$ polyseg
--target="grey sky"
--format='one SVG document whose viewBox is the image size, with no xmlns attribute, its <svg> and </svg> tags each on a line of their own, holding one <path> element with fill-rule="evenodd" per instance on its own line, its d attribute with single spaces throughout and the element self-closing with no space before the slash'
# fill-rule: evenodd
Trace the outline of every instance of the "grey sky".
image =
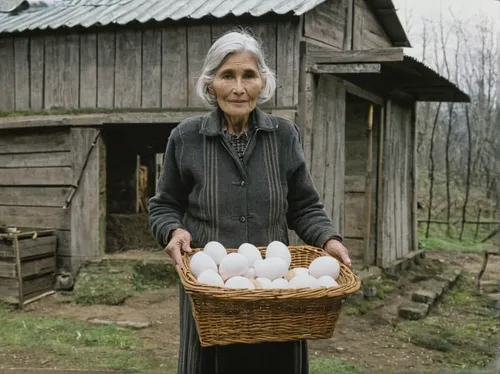
<svg viewBox="0 0 500 374">
<path fill-rule="evenodd" d="M 422 19 L 425 18 L 438 22 L 442 13 L 443 20 L 451 22 L 454 18 L 469 23 L 472 28 L 474 21 L 485 17 L 490 19 L 492 24 L 496 23 L 497 32 L 500 32 L 500 1 L 490 0 L 392 0 L 398 10 L 398 14 L 404 27 L 410 26 L 409 38 L 411 43 L 414 48 L 406 50 L 406 53 L 417 58 L 422 58 L 421 46 L 422 24 Z"/>
</svg>

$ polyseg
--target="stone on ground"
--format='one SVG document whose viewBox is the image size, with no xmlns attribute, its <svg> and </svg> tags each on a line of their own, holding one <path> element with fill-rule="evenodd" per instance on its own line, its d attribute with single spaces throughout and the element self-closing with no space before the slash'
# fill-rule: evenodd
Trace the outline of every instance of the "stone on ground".
<svg viewBox="0 0 500 374">
<path fill-rule="evenodd" d="M 406 302 L 400 306 L 398 310 L 398 314 L 401 318 L 409 320 L 417 320 L 422 319 L 426 317 L 429 310 L 429 305 L 425 303 L 411 302 Z"/>
<path fill-rule="evenodd" d="M 436 292 L 431 290 L 424 289 L 420 289 L 412 294 L 412 301 L 420 303 L 424 303 L 430 305 L 432 305 L 438 296 Z"/>
</svg>

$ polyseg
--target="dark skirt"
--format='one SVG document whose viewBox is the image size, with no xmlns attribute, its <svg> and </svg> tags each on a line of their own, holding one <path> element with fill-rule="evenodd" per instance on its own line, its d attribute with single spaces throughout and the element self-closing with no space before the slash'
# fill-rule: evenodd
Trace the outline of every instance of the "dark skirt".
<svg viewBox="0 0 500 374">
<path fill-rule="evenodd" d="M 245 373 L 266 374 L 308 374 L 308 353 L 306 341 L 299 341 L 279 343 L 244 344 L 234 344 L 225 346 L 201 347 L 199 341 L 198 333 L 192 313 L 189 298 L 181 284 L 179 290 L 180 326 L 180 343 L 178 361 L 178 374 L 241 374 Z"/>
</svg>

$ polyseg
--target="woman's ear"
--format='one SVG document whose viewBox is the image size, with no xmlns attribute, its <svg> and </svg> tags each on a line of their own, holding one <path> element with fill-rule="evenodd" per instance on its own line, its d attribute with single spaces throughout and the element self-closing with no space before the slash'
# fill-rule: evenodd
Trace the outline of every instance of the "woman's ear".
<svg viewBox="0 0 500 374">
<path fill-rule="evenodd" d="M 210 94 L 213 95 L 215 94 L 215 92 L 212 86 L 208 86 L 207 89 Z"/>
</svg>

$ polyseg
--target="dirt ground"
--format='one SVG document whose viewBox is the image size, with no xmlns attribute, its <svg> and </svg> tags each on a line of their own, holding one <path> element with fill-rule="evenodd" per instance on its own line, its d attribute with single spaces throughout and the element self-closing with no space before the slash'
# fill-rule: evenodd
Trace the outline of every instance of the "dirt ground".
<svg viewBox="0 0 500 374">
<path fill-rule="evenodd" d="M 310 355 L 342 359 L 374 370 L 395 369 L 393 368 L 421 370 L 432 368 L 438 368 L 443 359 L 444 352 L 421 348 L 410 343 L 406 344 L 394 334 L 393 327 L 397 319 L 397 309 L 403 299 L 407 298 L 413 288 L 409 286 L 398 289 L 386 297 L 382 306 L 360 316 L 341 315 L 333 339 L 310 342 Z M 115 306 L 96 305 L 84 306 L 70 303 L 67 296 L 56 294 L 26 306 L 26 313 L 44 316 L 62 316 L 84 321 L 95 317 L 112 320 L 125 320 L 137 322 L 151 322 L 151 327 L 136 331 L 135 334 L 146 342 L 147 352 L 164 363 L 176 362 L 178 343 L 178 308 L 177 289 L 173 287 L 168 289 L 144 292 L 127 299 L 123 305 Z M 472 278 L 478 274 L 482 261 L 482 256 L 474 254 L 429 252 L 426 259 L 438 260 L 453 267 L 460 267 L 465 271 L 464 276 Z M 50 367 L 55 363 L 45 362 L 46 358 L 10 351 L 0 353 L 0 361 L 4 367 Z M 500 280 L 500 258 L 491 258 L 484 277 L 485 280 Z"/>
</svg>

